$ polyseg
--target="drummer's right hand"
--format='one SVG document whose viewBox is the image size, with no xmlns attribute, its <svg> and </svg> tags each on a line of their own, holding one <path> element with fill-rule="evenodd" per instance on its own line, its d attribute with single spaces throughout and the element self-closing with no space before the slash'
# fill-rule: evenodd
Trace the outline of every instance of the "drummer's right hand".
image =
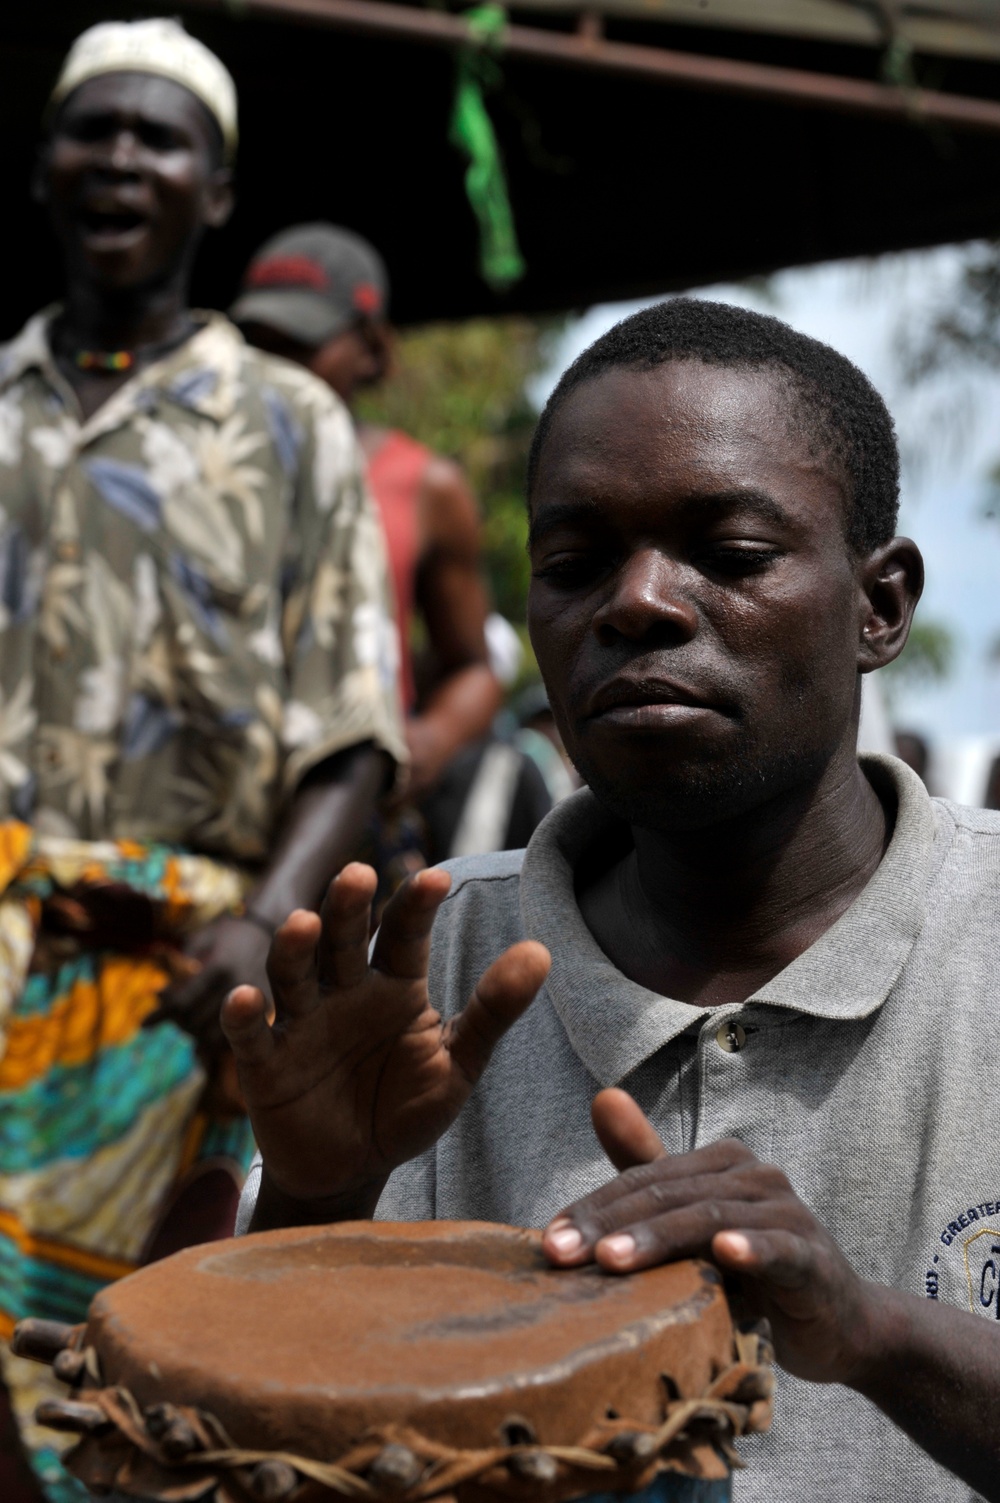
<svg viewBox="0 0 1000 1503">
<path fill-rule="evenodd" d="M 353 862 L 331 883 L 321 915 L 295 910 L 276 933 L 267 964 L 276 1012 L 269 1023 L 265 998 L 256 987 L 238 986 L 223 1002 L 222 1025 L 236 1058 L 241 1085 L 264 1164 L 254 1227 L 370 1217 L 390 1171 L 433 1145 L 457 1117 L 501 1036 L 530 1004 L 548 973 L 550 958 L 544 946 L 528 940 L 511 947 L 486 970 L 464 1010 L 445 1024 L 430 1003 L 426 984 L 432 921 L 451 884 L 447 872 L 431 868 L 406 881 L 387 906 L 369 964 L 369 916 L 377 878 L 372 868 Z"/>
</svg>

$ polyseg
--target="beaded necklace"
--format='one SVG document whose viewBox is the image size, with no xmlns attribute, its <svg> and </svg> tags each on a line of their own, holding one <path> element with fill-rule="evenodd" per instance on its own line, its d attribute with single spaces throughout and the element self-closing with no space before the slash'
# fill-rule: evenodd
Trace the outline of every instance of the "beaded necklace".
<svg viewBox="0 0 1000 1503">
<path fill-rule="evenodd" d="M 73 363 L 82 371 L 120 372 L 129 370 L 135 365 L 135 354 L 131 351 L 125 350 L 110 352 L 103 352 L 83 349 L 78 351 L 72 356 Z"/>
<path fill-rule="evenodd" d="M 161 358 L 185 342 L 200 327 L 200 321 L 188 315 L 182 328 L 168 339 L 140 347 L 136 350 L 103 351 L 85 348 L 66 353 L 63 357 L 81 371 L 117 374 L 131 371 L 137 367 L 140 359 L 147 362 Z"/>
</svg>

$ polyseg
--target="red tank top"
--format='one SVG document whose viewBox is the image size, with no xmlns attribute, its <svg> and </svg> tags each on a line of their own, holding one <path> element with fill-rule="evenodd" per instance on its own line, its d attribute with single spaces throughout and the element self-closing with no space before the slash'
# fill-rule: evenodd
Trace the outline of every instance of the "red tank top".
<svg viewBox="0 0 1000 1503">
<path fill-rule="evenodd" d="M 418 501 L 420 484 L 433 457 L 431 451 L 401 431 L 391 430 L 368 464 L 368 481 L 382 521 L 396 600 L 400 655 L 400 688 L 405 712 L 411 713 L 415 697 L 410 647 L 410 630 L 419 553 L 419 528 Z"/>
</svg>

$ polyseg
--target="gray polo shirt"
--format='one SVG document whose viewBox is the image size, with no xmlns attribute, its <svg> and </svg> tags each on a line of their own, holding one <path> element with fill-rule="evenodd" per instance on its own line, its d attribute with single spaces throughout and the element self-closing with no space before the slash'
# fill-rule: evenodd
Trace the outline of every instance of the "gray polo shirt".
<svg viewBox="0 0 1000 1503">
<path fill-rule="evenodd" d="M 777 1165 L 862 1275 L 996 1321 L 1000 1362 L 1000 923 L 1000 815 L 930 799 L 916 776 L 894 758 L 868 758 L 864 767 L 888 806 L 898 804 L 892 840 L 877 872 L 853 905 L 821 939 L 745 1003 L 708 1009 L 662 997 L 629 980 L 610 963 L 584 923 L 575 898 L 574 873 L 590 854 L 628 837 L 585 790 L 564 801 L 541 825 L 526 852 L 472 858 L 452 864 L 453 886 L 436 922 L 430 974 L 431 995 L 445 1017 L 460 1009 L 484 968 L 511 943 L 530 936 L 548 945 L 554 961 L 546 988 L 504 1039 L 460 1118 L 434 1149 L 393 1174 L 377 1210 L 382 1219 L 478 1218 L 540 1227 L 560 1208 L 613 1176 L 588 1121 L 590 1101 L 599 1087 L 621 1085 L 641 1103 L 670 1152 L 683 1152 L 731 1135 Z M 781 1374 L 773 1430 L 740 1443 L 749 1467 L 736 1480 L 737 1503 L 950 1503 L 978 1497 L 935 1464 L 863 1399 L 840 1387 L 811 1385 Z M 240 1223 L 245 1225 L 256 1193 L 256 1173 L 246 1190 Z"/>
</svg>

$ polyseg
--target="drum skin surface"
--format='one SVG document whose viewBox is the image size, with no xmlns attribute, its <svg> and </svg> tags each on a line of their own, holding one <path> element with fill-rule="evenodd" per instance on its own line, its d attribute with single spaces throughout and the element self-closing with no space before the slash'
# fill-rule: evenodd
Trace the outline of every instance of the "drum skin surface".
<svg viewBox="0 0 1000 1503">
<path fill-rule="evenodd" d="M 700 1395 L 731 1360 L 731 1320 L 718 1273 L 691 1261 L 665 1266 L 627 1280 L 593 1268 L 555 1272 L 543 1258 L 539 1234 L 488 1224 L 395 1224 L 352 1224 L 269 1233 L 187 1250 L 106 1289 L 93 1303 L 87 1337 L 99 1353 L 106 1380 L 127 1386 L 142 1405 L 163 1398 L 212 1410 L 237 1443 L 336 1456 L 371 1426 L 405 1423 L 444 1443 L 466 1447 L 494 1445 L 504 1419 L 516 1412 L 528 1418 L 542 1444 L 574 1444 L 609 1411 L 651 1425 L 662 1419 L 663 1373 L 668 1373 L 682 1395 Z"/>
<path fill-rule="evenodd" d="M 334 1503 L 339 1497 L 390 1503 L 562 1503 L 587 1496 L 604 1503 L 623 1493 L 641 1494 L 644 1503 L 725 1503 L 736 1437 L 770 1424 L 773 1381 L 767 1333 L 735 1330 L 718 1270 L 701 1261 L 685 1261 L 622 1277 L 591 1267 L 555 1271 L 542 1254 L 540 1233 L 487 1223 L 364 1223 L 276 1231 L 186 1249 L 105 1289 L 93 1302 L 85 1328 L 27 1321 L 15 1332 L 14 1349 L 48 1362 L 72 1389 L 66 1401 L 51 1401 L 37 1420 L 82 1435 L 65 1464 L 95 1492 L 170 1503 Z"/>
</svg>

